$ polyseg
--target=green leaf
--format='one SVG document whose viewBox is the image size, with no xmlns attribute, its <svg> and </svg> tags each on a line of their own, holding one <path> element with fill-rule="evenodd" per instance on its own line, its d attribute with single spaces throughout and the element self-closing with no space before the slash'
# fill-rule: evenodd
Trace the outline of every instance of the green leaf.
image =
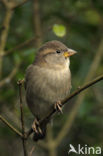
<svg viewBox="0 0 103 156">
<path fill-rule="evenodd" d="M 60 24 L 55 24 L 53 27 L 53 31 L 56 36 L 60 37 L 64 37 L 66 34 L 66 27 L 64 25 Z"/>
</svg>

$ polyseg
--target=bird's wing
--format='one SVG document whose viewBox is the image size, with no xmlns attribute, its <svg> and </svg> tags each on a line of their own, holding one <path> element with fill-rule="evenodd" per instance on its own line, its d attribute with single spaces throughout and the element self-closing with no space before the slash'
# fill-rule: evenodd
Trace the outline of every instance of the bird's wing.
<svg viewBox="0 0 103 156">
<path fill-rule="evenodd" d="M 31 63 L 31 66 L 30 64 L 26 70 L 25 80 L 24 85 L 25 90 L 26 90 L 28 81 L 32 71 L 33 65 Z"/>
</svg>

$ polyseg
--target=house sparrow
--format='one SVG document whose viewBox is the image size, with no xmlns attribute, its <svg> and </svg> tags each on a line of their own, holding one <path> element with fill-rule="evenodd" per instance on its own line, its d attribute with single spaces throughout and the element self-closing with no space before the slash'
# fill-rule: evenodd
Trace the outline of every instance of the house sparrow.
<svg viewBox="0 0 103 156">
<path fill-rule="evenodd" d="M 62 43 L 59 41 L 53 40 L 55 41 L 50 41 L 46 43 L 39 49 L 34 62 L 27 68 L 26 75 L 26 79 L 25 83 L 26 89 L 26 100 L 30 110 L 36 118 L 38 120 L 35 120 L 34 125 L 34 131 L 37 132 L 37 129 L 35 125 L 37 124 L 39 120 L 44 119 L 52 110 L 54 106 L 56 110 L 57 109 L 61 110 L 60 101 L 67 97 L 70 92 L 71 86 L 71 75 L 69 67 L 70 63 L 70 61 L 69 57 L 75 54 L 77 52 L 71 49 L 70 49 Z M 43 127 L 45 127 L 42 133 L 45 133 L 46 129 L 46 125 Z M 42 138 L 44 134 L 39 137 Z"/>
</svg>

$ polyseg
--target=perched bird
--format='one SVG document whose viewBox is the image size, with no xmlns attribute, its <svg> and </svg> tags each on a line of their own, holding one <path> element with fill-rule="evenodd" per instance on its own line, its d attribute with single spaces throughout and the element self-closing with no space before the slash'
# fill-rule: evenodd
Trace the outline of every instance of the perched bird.
<svg viewBox="0 0 103 156">
<path fill-rule="evenodd" d="M 71 86 L 71 75 L 69 65 L 70 65 L 70 61 L 69 57 L 75 54 L 77 52 L 71 49 L 70 49 L 62 43 L 59 41 L 54 40 L 46 43 L 39 49 L 34 62 L 30 65 L 29 66 L 26 71 L 26 79 L 25 83 L 26 93 L 26 100 L 29 107 L 31 111 L 37 120 L 35 120 L 34 125 L 34 129 L 37 133 L 37 129 L 35 125 L 39 122 L 39 120 L 43 119 L 51 112 L 53 108 L 58 109 L 61 111 L 61 108 L 60 101 L 67 97 L 70 92 Z M 42 130 L 43 131 L 41 135 L 37 138 L 42 138 L 45 134 L 46 129 L 46 125 L 45 125 Z M 36 140 L 36 137 L 34 137 L 34 140 Z"/>
</svg>

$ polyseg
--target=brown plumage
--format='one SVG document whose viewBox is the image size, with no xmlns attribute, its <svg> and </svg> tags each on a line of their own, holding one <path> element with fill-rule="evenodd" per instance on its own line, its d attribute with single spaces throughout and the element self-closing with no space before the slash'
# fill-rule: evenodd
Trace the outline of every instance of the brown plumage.
<svg viewBox="0 0 103 156">
<path fill-rule="evenodd" d="M 31 111 L 35 117 L 39 120 L 44 118 L 48 115 L 47 114 L 51 112 L 55 103 L 63 99 L 70 93 L 71 85 L 71 75 L 69 67 L 70 62 L 69 57 L 75 53 L 76 52 L 72 50 L 67 48 L 64 44 L 58 41 L 50 41 L 45 44 L 39 49 L 34 62 L 27 68 L 26 75 L 26 97 L 27 103 Z"/>
</svg>

